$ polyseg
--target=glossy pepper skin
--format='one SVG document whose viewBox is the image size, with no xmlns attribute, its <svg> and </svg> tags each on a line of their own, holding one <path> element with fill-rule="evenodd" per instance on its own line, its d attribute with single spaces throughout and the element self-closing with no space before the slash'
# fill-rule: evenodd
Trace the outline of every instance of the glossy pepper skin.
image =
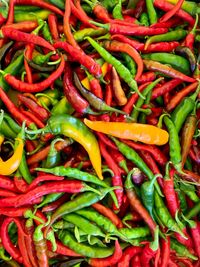
<svg viewBox="0 0 200 267">
<path fill-rule="evenodd" d="M 40 130 L 34 132 L 37 133 L 46 132 L 50 133 L 49 132 L 55 135 L 61 135 L 61 134 L 69 137 L 73 139 L 82 145 L 88 153 L 89 157 L 98 177 L 101 179 L 103 179 L 101 168 L 101 157 L 98 143 L 95 137 L 89 129 L 78 119 L 69 115 L 65 114 L 61 115 L 57 115 L 51 116 L 47 123 L 47 126 Z"/>
</svg>

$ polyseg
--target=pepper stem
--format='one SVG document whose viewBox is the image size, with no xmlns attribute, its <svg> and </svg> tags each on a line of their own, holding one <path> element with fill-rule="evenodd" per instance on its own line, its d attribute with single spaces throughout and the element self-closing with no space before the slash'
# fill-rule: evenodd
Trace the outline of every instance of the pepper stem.
<svg viewBox="0 0 200 267">
<path fill-rule="evenodd" d="M 27 210 L 24 214 L 24 218 L 30 219 L 34 219 L 38 221 L 43 224 L 44 222 L 42 219 L 34 215 L 34 214 L 31 210 Z"/>
<path fill-rule="evenodd" d="M 105 29 L 109 31 L 110 27 L 110 25 L 109 24 L 105 24 L 99 23 L 91 20 L 89 21 L 91 24 L 95 24 L 94 25 Z M 87 40 L 89 38 L 87 37 L 83 38 Z"/>
<path fill-rule="evenodd" d="M 124 184 L 126 189 L 130 189 L 134 188 L 134 186 L 132 180 L 132 174 L 134 174 L 136 170 L 134 167 L 128 174 L 126 179 L 125 184 Z"/>
<path fill-rule="evenodd" d="M 154 234 L 154 242 L 153 240 L 150 244 L 150 248 L 154 251 L 158 250 L 159 246 L 159 226 L 156 226 L 156 228 Z"/>
</svg>

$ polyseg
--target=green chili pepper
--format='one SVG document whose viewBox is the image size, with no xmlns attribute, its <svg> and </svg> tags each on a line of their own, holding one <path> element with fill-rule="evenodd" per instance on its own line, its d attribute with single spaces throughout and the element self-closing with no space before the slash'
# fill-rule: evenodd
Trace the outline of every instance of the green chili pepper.
<svg viewBox="0 0 200 267">
<path fill-rule="evenodd" d="M 200 82 L 197 89 L 191 96 L 187 97 L 184 98 L 181 102 L 174 110 L 171 115 L 171 119 L 173 122 L 175 126 L 177 132 L 178 134 L 182 127 L 186 119 L 192 112 L 194 108 L 196 99 L 199 93 L 200 89 Z"/>
<path fill-rule="evenodd" d="M 178 255 L 182 257 L 186 257 L 193 260 L 197 260 L 198 258 L 189 252 L 189 250 L 183 245 L 176 240 L 172 238 L 170 240 L 170 246 L 172 250 L 175 250 Z"/>
<path fill-rule="evenodd" d="M 155 175 L 153 179 L 151 181 L 147 181 L 142 184 L 140 189 L 141 191 L 141 197 L 144 205 L 152 217 L 153 218 L 154 218 L 153 214 L 154 200 L 154 184 L 156 180 L 156 178 L 160 175 Z"/>
<path fill-rule="evenodd" d="M 176 41 L 177 39 L 177 41 L 182 39 L 186 37 L 187 33 L 187 31 L 182 29 L 181 30 L 177 30 L 169 32 L 164 34 L 156 35 L 149 37 L 145 45 L 145 48 L 147 48 L 151 43 L 162 42 Z"/>
<path fill-rule="evenodd" d="M 123 59 L 124 59 L 126 67 L 128 68 L 133 77 L 135 77 L 137 71 L 136 64 L 132 57 L 131 58 L 128 54 L 124 53 L 121 53 Z"/>
<path fill-rule="evenodd" d="M 140 19 L 139 20 L 141 24 L 148 27 L 150 25 L 149 22 L 149 18 L 147 13 L 145 12 L 144 12 L 140 15 Z"/>
<path fill-rule="evenodd" d="M 74 224 L 68 222 L 63 220 L 61 220 L 53 224 L 52 228 L 55 229 L 71 229 L 72 228 L 73 229 L 74 228 Z"/>
<path fill-rule="evenodd" d="M 109 12 L 113 10 L 114 6 L 118 3 L 118 0 L 102 0 L 101 2 L 102 4 Z"/>
<path fill-rule="evenodd" d="M 114 19 L 118 19 L 122 20 L 123 19 L 122 10 L 122 0 L 118 0 L 118 2 L 113 9 L 112 14 Z"/>
<path fill-rule="evenodd" d="M 59 238 L 62 242 L 63 244 L 67 246 L 74 251 L 86 257 L 95 258 L 104 258 L 109 256 L 113 254 L 114 248 L 112 247 L 106 248 L 100 247 L 90 246 L 84 243 L 78 243 L 74 238 L 68 231 L 64 230 L 59 234 Z"/>
<path fill-rule="evenodd" d="M 12 130 L 8 124 L 9 123 L 7 123 L 3 120 L 0 124 L 0 130 L 1 134 L 7 138 L 11 138 L 12 139 L 16 138 L 17 134 Z"/>
<path fill-rule="evenodd" d="M 44 39 L 46 39 L 48 42 L 53 43 L 53 39 L 48 25 L 45 21 L 43 28 L 42 27 L 42 32 Z"/>
<path fill-rule="evenodd" d="M 170 65 L 175 69 L 180 70 L 178 71 L 185 73 L 183 74 L 189 75 L 190 73 L 190 66 L 189 61 L 185 58 L 181 56 L 173 54 L 167 53 L 148 53 L 150 54 L 143 55 L 141 56 L 145 59 L 149 59 L 160 62 L 161 63 Z"/>
<path fill-rule="evenodd" d="M 97 29 L 89 28 L 84 28 L 84 29 L 77 31 L 73 34 L 74 38 L 77 42 L 79 42 L 83 41 L 85 37 L 89 36 L 92 37 L 97 36 L 101 36 L 107 33 L 107 30 L 102 28 Z"/>
<path fill-rule="evenodd" d="M 54 88 L 54 90 L 49 89 L 43 92 L 44 93 L 39 93 L 35 95 L 38 99 L 39 104 L 40 104 L 45 107 L 49 107 L 51 104 L 54 105 L 59 101 L 57 100 L 60 96 L 61 93 L 60 92 L 58 89 Z"/>
<path fill-rule="evenodd" d="M 48 0 L 48 2 L 63 10 L 65 10 L 65 2 L 62 0 Z"/>
<path fill-rule="evenodd" d="M 194 205 L 189 211 L 186 215 L 186 218 L 189 219 L 193 218 L 194 217 L 200 213 L 200 201 Z"/>
<path fill-rule="evenodd" d="M 139 115 L 139 110 L 138 108 L 142 107 L 142 106 L 144 103 L 144 99 L 140 98 L 139 98 L 131 114 L 131 118 L 132 118 L 134 122 L 137 122 L 137 119 Z M 153 89 L 163 78 L 158 78 L 158 79 L 149 84 L 143 91 L 143 95 L 145 96 L 146 99 L 147 96 Z"/>
<path fill-rule="evenodd" d="M 182 232 L 179 226 L 176 222 L 171 216 L 161 197 L 159 196 L 157 192 L 155 192 L 155 206 L 156 212 L 159 217 L 161 221 L 169 230 L 179 233 L 182 237 L 186 238 L 184 234 Z"/>
<path fill-rule="evenodd" d="M 8 50 L 8 48 L 9 50 L 12 45 L 13 45 L 13 41 L 11 41 L 7 43 L 0 48 L 0 68 L 2 68 L 1 62 L 5 55 Z"/>
<path fill-rule="evenodd" d="M 17 22 L 29 21 L 33 20 L 37 20 L 39 18 L 43 20 L 45 20 L 49 17 L 48 16 L 51 12 L 51 11 L 43 9 L 44 10 L 36 10 L 33 12 L 27 12 L 23 11 L 25 12 L 19 11 L 14 13 L 14 21 Z"/>
<path fill-rule="evenodd" d="M 51 114 L 54 115 L 58 115 L 67 114 L 71 115 L 74 111 L 74 110 L 71 105 L 67 100 L 66 97 L 62 97 L 60 101 L 55 104 L 51 111 Z"/>
<path fill-rule="evenodd" d="M 144 99 L 144 96 L 139 92 L 136 81 L 133 79 L 132 75 L 128 69 L 118 60 L 114 57 L 101 46 L 96 41 L 89 37 L 84 38 L 89 41 L 89 42 L 97 51 L 104 59 L 107 62 L 114 66 L 120 76 L 130 87 L 130 89 L 135 91 L 140 97 Z"/>
<path fill-rule="evenodd" d="M 152 24 L 153 24 L 157 22 L 158 18 L 157 19 L 157 14 L 153 4 L 153 0 L 146 0 L 146 6 L 149 19 L 151 25 Z"/>
<path fill-rule="evenodd" d="M 181 165 L 182 159 L 181 152 L 181 148 L 179 140 L 179 137 L 175 126 L 171 119 L 167 116 L 164 116 L 164 122 L 168 130 L 169 134 L 169 144 L 170 150 L 169 152 L 170 156 L 170 160 L 173 164 L 177 171 L 182 172 L 182 163 Z"/>
<path fill-rule="evenodd" d="M 91 235 L 105 237 L 105 235 L 101 230 L 99 227 L 94 224 L 91 224 L 91 222 L 85 218 L 79 215 L 74 213 L 69 213 L 71 214 L 64 215 L 63 218 L 65 220 L 71 223 L 72 223 L 85 232 L 86 234 Z"/>
<path fill-rule="evenodd" d="M 126 239 L 133 239 L 145 237 L 151 235 L 150 229 L 147 227 L 135 227 L 133 228 L 120 228 L 118 231 L 122 234 L 128 238 Z"/>
<path fill-rule="evenodd" d="M 51 219 L 51 220 L 45 231 L 48 232 L 48 230 L 51 226 L 56 220 L 64 215 L 89 206 L 103 199 L 106 195 L 107 193 L 116 188 L 106 188 L 100 190 L 100 194 L 97 194 L 93 192 L 87 192 L 80 195 L 79 195 L 72 200 L 69 201 L 63 204 L 52 214 Z"/>
</svg>

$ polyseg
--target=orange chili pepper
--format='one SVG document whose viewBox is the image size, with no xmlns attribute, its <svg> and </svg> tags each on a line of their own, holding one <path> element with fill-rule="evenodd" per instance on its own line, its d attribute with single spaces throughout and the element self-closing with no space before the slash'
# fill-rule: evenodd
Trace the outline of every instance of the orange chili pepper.
<svg viewBox="0 0 200 267">
<path fill-rule="evenodd" d="M 139 141 L 147 144 L 162 145 L 166 144 L 168 142 L 169 136 L 168 132 L 164 130 L 154 126 L 146 124 L 131 123 L 121 122 L 115 122 L 95 121 L 91 121 L 87 119 L 84 119 L 84 123 L 91 129 L 96 131 L 114 136 L 119 138 L 132 140 L 137 141 Z"/>
</svg>

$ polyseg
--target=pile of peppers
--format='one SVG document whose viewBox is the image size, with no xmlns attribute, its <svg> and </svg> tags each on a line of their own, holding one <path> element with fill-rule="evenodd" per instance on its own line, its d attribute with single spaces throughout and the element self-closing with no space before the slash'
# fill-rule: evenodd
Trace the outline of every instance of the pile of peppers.
<svg viewBox="0 0 200 267">
<path fill-rule="evenodd" d="M 199 1 L 170 0 L 10 0 L 0 0 L 0 266 L 45 267 L 49 266 L 138 267 L 200 267 L 200 83 L 200 6 Z"/>
</svg>

